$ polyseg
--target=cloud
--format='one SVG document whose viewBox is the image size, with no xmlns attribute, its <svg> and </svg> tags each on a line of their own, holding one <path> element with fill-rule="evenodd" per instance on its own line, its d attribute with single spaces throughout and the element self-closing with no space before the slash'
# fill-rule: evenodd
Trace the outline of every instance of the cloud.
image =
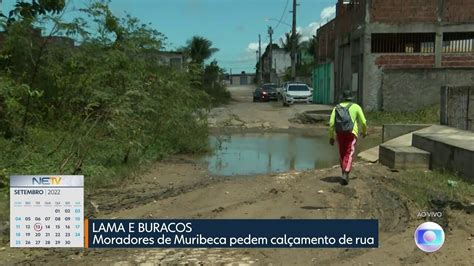
<svg viewBox="0 0 474 266">
<path fill-rule="evenodd" d="M 321 26 L 321 23 L 319 22 L 313 22 L 308 25 L 308 26 L 301 28 L 302 27 L 297 28 L 297 32 L 301 34 L 302 36 L 302 40 L 304 41 L 308 41 L 312 36 L 316 34 L 317 29 Z"/>
<path fill-rule="evenodd" d="M 335 6 L 330 6 L 323 9 L 320 14 L 320 20 L 318 21 L 312 22 L 308 25 L 304 27 L 298 27 L 297 30 L 302 36 L 302 41 L 306 41 L 310 40 L 313 35 L 316 35 L 316 32 L 319 27 L 325 24 L 330 20 L 334 18 L 336 14 L 336 6 L 334 5 Z"/>
<path fill-rule="evenodd" d="M 251 52 L 255 53 L 255 51 L 258 51 L 259 45 L 259 43 L 257 42 L 251 42 L 253 43 L 249 43 L 247 47 L 246 51 L 250 53 Z M 268 44 L 269 43 L 262 43 L 261 45 L 261 49 L 264 50 Z"/>
<path fill-rule="evenodd" d="M 329 20 L 333 19 L 335 17 L 336 13 L 336 6 L 334 5 L 335 6 L 330 6 L 323 9 L 320 15 L 321 21 L 324 23 Z"/>
<path fill-rule="evenodd" d="M 302 37 L 302 41 L 307 41 L 311 39 L 313 35 L 316 35 L 317 29 L 321 26 L 325 24 L 330 20 L 334 18 L 336 14 L 336 7 L 335 5 L 329 6 L 325 8 L 321 11 L 319 20 L 310 23 L 306 26 L 302 27 L 297 27 L 297 32 L 301 33 Z M 240 57 L 238 60 L 239 62 L 250 61 L 255 60 L 255 51 L 258 51 L 258 42 L 251 42 L 246 46 L 245 52 L 241 53 Z M 280 43 L 280 39 L 284 38 L 284 34 L 278 38 L 275 39 L 275 43 Z M 268 43 L 262 43 L 262 53 L 266 47 L 267 47 Z"/>
</svg>

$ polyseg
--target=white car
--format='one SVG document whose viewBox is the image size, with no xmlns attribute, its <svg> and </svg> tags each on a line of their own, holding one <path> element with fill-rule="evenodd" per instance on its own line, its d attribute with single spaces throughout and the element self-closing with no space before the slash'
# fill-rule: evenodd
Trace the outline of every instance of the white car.
<svg viewBox="0 0 474 266">
<path fill-rule="evenodd" d="M 282 98 L 283 106 L 288 106 L 295 103 L 312 103 L 313 99 L 313 97 L 312 90 L 306 84 L 300 83 L 288 83 L 283 89 L 282 94 Z"/>
</svg>

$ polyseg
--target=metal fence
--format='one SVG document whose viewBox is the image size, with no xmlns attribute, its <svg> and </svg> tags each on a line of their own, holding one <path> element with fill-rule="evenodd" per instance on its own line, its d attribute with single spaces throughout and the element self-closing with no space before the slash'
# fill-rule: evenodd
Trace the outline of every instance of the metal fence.
<svg viewBox="0 0 474 266">
<path fill-rule="evenodd" d="M 474 52 L 474 32 L 454 32 L 450 33 L 443 33 L 443 53 L 470 53 Z"/>
<path fill-rule="evenodd" d="M 376 34 L 372 34 L 372 53 L 435 53 L 435 33 L 378 33 Z"/>
</svg>

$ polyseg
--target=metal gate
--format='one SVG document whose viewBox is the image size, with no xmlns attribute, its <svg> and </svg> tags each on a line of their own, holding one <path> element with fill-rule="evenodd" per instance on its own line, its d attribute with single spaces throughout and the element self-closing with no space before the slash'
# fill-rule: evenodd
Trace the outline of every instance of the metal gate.
<svg viewBox="0 0 474 266">
<path fill-rule="evenodd" d="M 317 66 L 313 69 L 313 102 L 320 104 L 329 104 L 333 103 L 334 88 L 333 67 L 333 63 L 327 63 L 325 64 L 321 64 Z"/>
<path fill-rule="evenodd" d="M 455 127 L 461 129 L 474 131 L 474 87 L 443 87 L 441 90 L 441 124 L 450 126 Z"/>
</svg>

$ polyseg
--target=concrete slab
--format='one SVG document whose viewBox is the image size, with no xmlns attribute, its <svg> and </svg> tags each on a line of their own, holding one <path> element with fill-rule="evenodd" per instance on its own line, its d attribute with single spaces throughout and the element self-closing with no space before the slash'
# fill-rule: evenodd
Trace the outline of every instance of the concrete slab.
<svg viewBox="0 0 474 266">
<path fill-rule="evenodd" d="M 445 126 L 436 126 L 437 131 L 425 132 L 417 132 L 413 134 L 412 146 L 422 149 L 431 153 L 431 168 L 446 169 L 456 172 L 465 177 L 470 181 L 474 182 L 474 132 L 457 129 Z"/>
<path fill-rule="evenodd" d="M 413 133 L 417 132 L 422 133 L 432 133 L 440 131 L 440 130 L 443 131 L 443 129 L 440 129 L 441 126 L 435 125 L 431 125 L 433 126 L 426 127 L 417 131 L 400 136 L 385 142 L 384 144 L 386 144 L 392 146 L 411 146 L 412 144 L 412 137 Z M 370 149 L 362 152 L 358 154 L 358 158 L 359 158 L 365 161 L 371 162 L 373 163 L 378 161 L 379 157 L 379 146 Z"/>
<path fill-rule="evenodd" d="M 420 149 L 410 146 L 392 146 L 385 144 L 380 145 L 379 158 L 380 163 L 390 168 L 403 170 L 406 169 L 429 169 L 430 163 L 430 153 Z"/>
<path fill-rule="evenodd" d="M 377 146 L 372 148 L 361 152 L 357 155 L 358 157 L 359 158 L 363 160 L 371 163 L 375 163 L 378 161 L 379 157 L 379 146 Z"/>
<path fill-rule="evenodd" d="M 377 162 L 379 159 L 379 152 L 380 146 L 375 147 L 365 151 L 363 151 L 358 154 L 358 158 L 359 158 L 365 161 L 373 163 Z M 385 143 L 392 146 L 411 146 L 412 138 L 412 133 L 409 133 L 396 138 L 390 140 L 386 142 Z"/>
</svg>

